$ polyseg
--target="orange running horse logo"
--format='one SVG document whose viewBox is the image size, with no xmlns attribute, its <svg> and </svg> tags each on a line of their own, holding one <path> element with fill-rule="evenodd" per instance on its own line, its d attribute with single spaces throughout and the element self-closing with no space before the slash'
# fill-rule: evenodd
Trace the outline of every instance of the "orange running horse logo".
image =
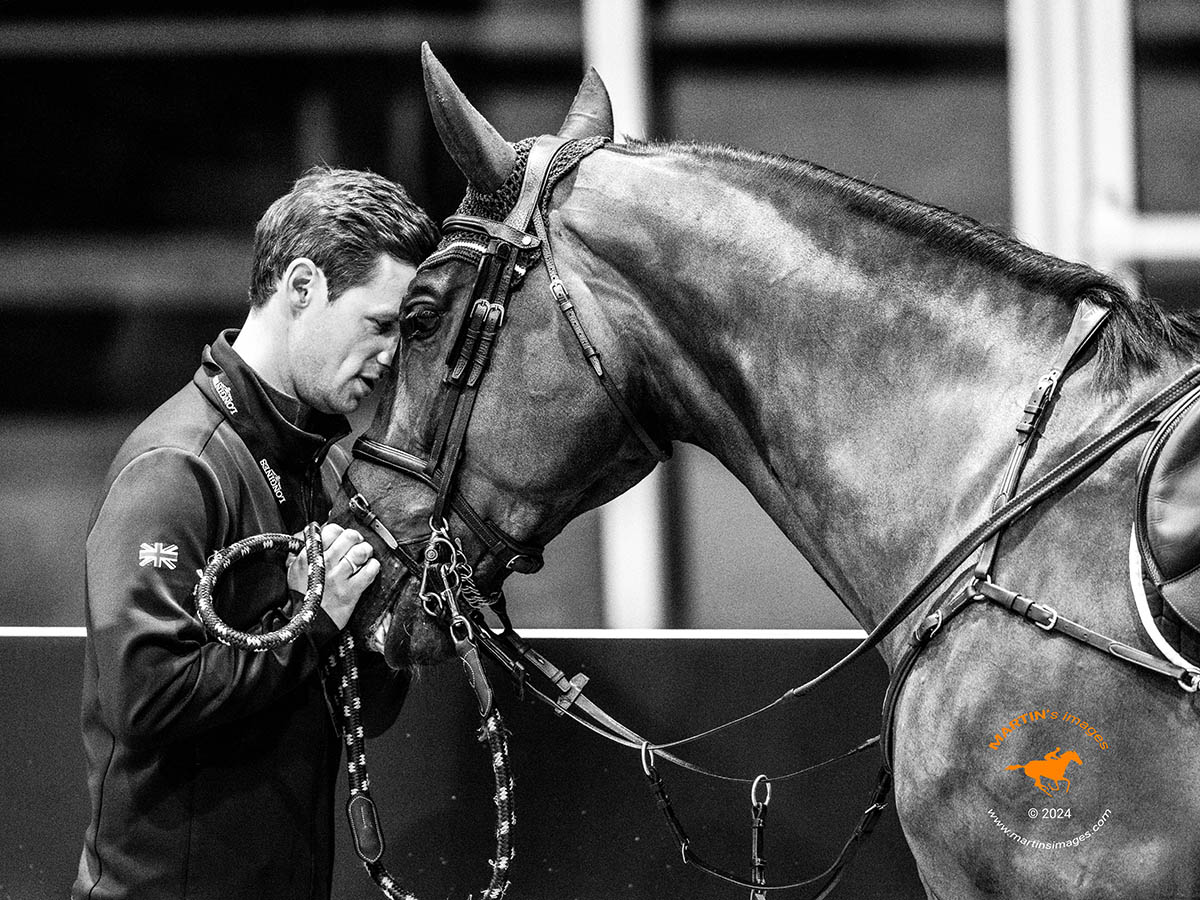
<svg viewBox="0 0 1200 900">
<path fill-rule="evenodd" d="M 1026 775 L 1034 781 L 1037 788 L 1048 796 L 1052 796 L 1061 789 L 1064 794 L 1069 791 L 1070 780 L 1064 776 L 1069 763 L 1074 762 L 1082 766 L 1083 761 L 1075 751 L 1070 750 L 1060 756 L 1061 747 L 1057 747 L 1042 758 L 1033 760 L 1023 765 L 1008 765 L 1005 770 L 1023 770 Z M 1052 782 L 1053 786 L 1049 788 L 1045 782 Z"/>
</svg>

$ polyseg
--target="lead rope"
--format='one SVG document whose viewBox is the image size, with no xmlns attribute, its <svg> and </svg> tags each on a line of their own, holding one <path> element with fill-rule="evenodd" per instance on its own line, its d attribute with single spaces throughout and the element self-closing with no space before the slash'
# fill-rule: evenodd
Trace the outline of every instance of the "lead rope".
<svg viewBox="0 0 1200 900">
<path fill-rule="evenodd" d="M 380 861 L 384 850 L 384 840 L 374 802 L 371 797 L 358 685 L 358 673 L 353 635 L 346 631 L 339 643 L 336 656 L 331 656 L 326 665 L 328 674 L 334 679 L 347 755 L 347 770 L 350 797 L 346 806 L 356 852 L 374 881 L 389 900 L 417 900 L 416 896 L 399 884 Z M 481 894 L 481 900 L 502 900 L 509 885 L 508 872 L 515 852 L 510 841 L 515 824 L 514 789 L 505 729 L 499 713 L 493 708 L 479 729 L 479 740 L 488 744 L 492 762 L 496 790 L 494 801 L 497 808 L 496 855 L 491 861 L 492 875 L 488 886 Z"/>
<path fill-rule="evenodd" d="M 213 553 L 194 591 L 199 616 L 206 629 L 223 644 L 254 652 L 267 652 L 294 641 L 311 627 L 324 589 L 325 566 L 319 526 L 314 522 L 305 527 L 303 540 L 290 535 L 270 533 L 248 537 Z M 391 900 L 417 900 L 417 896 L 403 887 L 380 862 L 386 843 L 370 791 L 354 635 L 346 630 L 340 637 L 336 652 L 324 664 L 323 674 L 334 684 L 338 727 L 346 746 L 349 795 L 346 809 L 356 853 L 383 894 Z M 282 628 L 265 634 L 252 634 L 236 630 L 223 621 L 214 610 L 212 597 L 218 580 L 231 565 L 247 556 L 268 550 L 305 551 L 310 562 L 306 595 L 298 613 Z M 514 787 L 507 742 L 507 733 L 498 711 L 492 706 L 484 717 L 477 735 L 489 747 L 496 790 L 494 801 L 497 809 L 496 854 L 489 862 L 492 870 L 491 880 L 480 896 L 480 900 L 502 900 L 509 885 L 508 873 L 513 857 L 512 834 L 515 824 Z"/>
</svg>

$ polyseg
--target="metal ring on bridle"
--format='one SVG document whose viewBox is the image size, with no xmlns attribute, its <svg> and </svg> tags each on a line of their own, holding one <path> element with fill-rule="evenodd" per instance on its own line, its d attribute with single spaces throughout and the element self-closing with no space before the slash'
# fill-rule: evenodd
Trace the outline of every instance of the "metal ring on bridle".
<svg viewBox="0 0 1200 900">
<path fill-rule="evenodd" d="M 756 808 L 763 808 L 769 805 L 771 797 L 771 784 L 766 774 L 761 774 L 755 778 L 752 784 L 750 793 L 752 806 Z M 759 788 L 760 784 L 765 784 L 765 797 L 761 800 L 758 799 Z"/>
<path fill-rule="evenodd" d="M 268 651 L 292 642 L 311 627 L 322 598 L 325 575 L 324 555 L 319 526 L 314 522 L 304 527 L 304 541 L 290 535 L 269 533 L 246 538 L 215 552 L 207 564 L 195 589 L 196 607 L 201 620 L 207 630 L 224 644 L 256 652 Z M 236 630 L 223 621 L 215 612 L 212 596 L 219 578 L 236 562 L 255 553 L 269 550 L 285 550 L 294 554 L 304 550 L 310 563 L 305 597 L 297 613 L 282 628 L 263 634 L 252 634 Z"/>
<path fill-rule="evenodd" d="M 644 773 L 648 777 L 652 777 L 653 763 L 653 751 L 648 741 L 643 741 L 640 752 L 641 756 L 641 762 Z"/>
</svg>

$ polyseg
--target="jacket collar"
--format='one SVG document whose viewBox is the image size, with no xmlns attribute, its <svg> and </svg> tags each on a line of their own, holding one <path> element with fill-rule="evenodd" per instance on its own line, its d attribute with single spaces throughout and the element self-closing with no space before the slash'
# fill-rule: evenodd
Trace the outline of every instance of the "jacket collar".
<svg viewBox="0 0 1200 900">
<path fill-rule="evenodd" d="M 266 385 L 231 346 L 238 330 L 226 330 L 213 343 L 204 348 L 201 366 L 193 379 L 205 394 L 242 435 L 247 428 L 253 429 L 265 452 L 270 453 L 281 466 L 299 471 L 316 461 L 333 442 L 350 433 L 349 423 L 344 416 L 321 413 Z"/>
</svg>

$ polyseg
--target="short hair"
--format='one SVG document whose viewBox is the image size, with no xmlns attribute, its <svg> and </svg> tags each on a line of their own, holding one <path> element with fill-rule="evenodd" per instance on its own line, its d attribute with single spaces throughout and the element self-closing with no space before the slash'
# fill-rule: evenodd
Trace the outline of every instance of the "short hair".
<svg viewBox="0 0 1200 900">
<path fill-rule="evenodd" d="M 422 208 L 416 205 L 402 186 L 372 172 L 315 166 L 301 176 L 289 192 L 272 203 L 256 225 L 249 298 L 251 308 L 262 307 L 274 292 L 289 263 L 304 256 L 318 265 L 326 277 L 330 301 L 349 289 L 370 280 L 383 253 L 405 262 L 418 265 L 435 249 L 439 231 Z"/>
</svg>

